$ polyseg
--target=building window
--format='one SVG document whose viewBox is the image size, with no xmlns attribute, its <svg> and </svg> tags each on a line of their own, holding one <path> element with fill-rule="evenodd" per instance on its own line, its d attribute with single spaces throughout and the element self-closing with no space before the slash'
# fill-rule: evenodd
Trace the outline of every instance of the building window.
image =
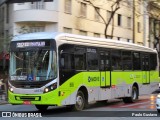
<svg viewBox="0 0 160 120">
<path fill-rule="evenodd" d="M 7 4 L 6 11 L 6 23 L 9 23 L 9 4 Z"/>
<path fill-rule="evenodd" d="M 42 1 L 38 2 L 31 2 L 31 9 L 44 9 L 45 3 Z"/>
<path fill-rule="evenodd" d="M 64 27 L 63 30 L 65 33 L 72 33 L 72 28 L 68 28 Z"/>
<path fill-rule="evenodd" d="M 100 17 L 98 13 L 100 13 L 100 9 L 96 7 L 95 10 L 95 20 L 98 21 L 100 20 Z"/>
<path fill-rule="evenodd" d="M 131 17 L 128 17 L 127 20 L 127 27 L 130 28 L 131 28 L 131 24 L 132 20 L 131 22 Z"/>
<path fill-rule="evenodd" d="M 31 25 L 30 30 L 31 33 L 38 32 L 44 32 L 45 31 L 45 27 L 43 26 L 32 26 Z"/>
<path fill-rule="evenodd" d="M 131 0 L 127 0 L 127 3 L 128 7 L 131 7 L 132 3 L 131 4 L 132 1 Z"/>
<path fill-rule="evenodd" d="M 137 22 L 137 30 L 139 34 L 141 31 L 141 26 L 140 22 Z"/>
<path fill-rule="evenodd" d="M 9 38 L 9 31 L 7 30 L 6 29 L 5 34 L 6 38 Z"/>
<path fill-rule="evenodd" d="M 87 32 L 85 31 L 80 30 L 79 34 L 85 36 L 87 36 Z"/>
<path fill-rule="evenodd" d="M 112 39 L 112 36 L 108 35 L 107 38 L 108 39 Z"/>
<path fill-rule="evenodd" d="M 71 0 L 65 0 L 64 9 L 65 13 L 67 13 L 71 14 L 72 3 Z"/>
<path fill-rule="evenodd" d="M 121 14 L 118 14 L 118 26 L 121 26 L 121 18 L 122 20 L 121 16 L 122 18 Z"/>
<path fill-rule="evenodd" d="M 81 3 L 81 8 L 80 12 L 81 10 L 81 15 L 82 17 L 86 17 L 87 15 L 87 5 L 85 3 Z"/>
<path fill-rule="evenodd" d="M 2 19 L 2 23 L 4 20 L 5 14 L 4 16 L 5 10 L 3 6 L 1 13 L 3 14 L 1 14 L 2 16 L 1 21 Z"/>
<path fill-rule="evenodd" d="M 94 37 L 100 38 L 100 34 L 98 33 L 94 33 Z"/>
</svg>

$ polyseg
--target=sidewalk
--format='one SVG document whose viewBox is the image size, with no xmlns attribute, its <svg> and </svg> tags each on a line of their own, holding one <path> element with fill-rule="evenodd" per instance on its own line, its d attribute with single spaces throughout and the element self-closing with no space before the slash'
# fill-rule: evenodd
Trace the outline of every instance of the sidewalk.
<svg viewBox="0 0 160 120">
<path fill-rule="evenodd" d="M 7 93 L 6 95 L 7 89 L 7 75 L 0 73 L 0 105 L 9 103 L 7 101 Z"/>
<path fill-rule="evenodd" d="M 5 104 L 9 103 L 8 102 L 6 99 L 6 95 L 4 94 L 0 94 L 0 105 Z"/>
<path fill-rule="evenodd" d="M 5 100 L 0 100 L 0 105 L 7 104 L 9 103 Z"/>
</svg>

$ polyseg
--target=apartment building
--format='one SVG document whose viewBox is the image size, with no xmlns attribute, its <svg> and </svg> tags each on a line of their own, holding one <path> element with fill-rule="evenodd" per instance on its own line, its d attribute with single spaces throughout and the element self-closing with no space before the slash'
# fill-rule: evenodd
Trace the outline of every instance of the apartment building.
<svg viewBox="0 0 160 120">
<path fill-rule="evenodd" d="M 105 26 L 103 22 L 95 10 L 95 8 L 90 5 L 82 0 L 55 0 L 52 2 L 28 2 L 24 3 L 6 4 L 1 5 L 0 10 L 1 8 L 1 24 L 3 24 L 0 30 L 1 30 L 1 35 L 5 36 L 9 34 L 15 36 L 13 35 L 21 34 L 27 32 L 37 32 L 41 31 L 54 32 L 67 32 L 75 34 L 81 34 L 85 35 L 90 36 L 104 37 L 104 30 Z M 127 41 L 132 40 L 132 10 L 129 5 L 133 3 L 122 2 L 120 8 L 116 13 L 114 17 L 114 39 L 117 39 Z M 110 16 L 111 6 L 114 2 L 111 0 L 109 0 L 104 3 L 102 3 L 99 1 L 93 4 L 98 8 L 99 12 L 107 22 L 107 20 Z M 108 35 L 112 34 L 111 33 L 110 30 L 108 30 Z M 110 23 L 109 29 L 110 29 L 112 25 Z"/>
<path fill-rule="evenodd" d="M 42 31 L 51 32 L 64 32 L 83 35 L 89 36 L 100 37 L 104 38 L 104 32 L 105 26 L 104 22 L 98 14 L 97 11 L 98 11 L 107 23 L 111 15 L 111 7 L 115 0 L 96 0 L 92 3 L 96 6 L 96 10 L 92 5 L 87 2 L 83 0 L 54 0 L 51 2 L 43 2 L 43 0 L 39 2 L 30 2 L 20 3 L 8 4 L 4 3 L 0 4 L 0 53 L 8 50 L 8 44 L 10 40 L 9 36 L 10 37 L 20 34 L 32 32 L 44 32 Z M 134 4 L 133 0 L 128 0 L 120 2 L 120 8 L 115 14 L 108 28 L 107 35 L 109 36 L 111 35 L 112 25 L 114 29 L 113 35 L 113 39 L 122 41 L 133 42 L 143 45 L 143 17 L 138 18 L 134 17 L 133 12 Z M 139 33 L 133 32 L 133 28 L 140 30 Z M 143 14 L 143 9 L 136 9 L 136 11 L 141 11 L 140 14 Z M 138 26 L 141 26 L 141 28 L 134 28 L 133 25 L 134 24 Z M 137 42 L 133 41 L 134 36 L 135 40 L 139 40 Z M 133 22 L 133 17 L 137 22 Z M 143 7 L 142 5 L 139 7 Z"/>
</svg>

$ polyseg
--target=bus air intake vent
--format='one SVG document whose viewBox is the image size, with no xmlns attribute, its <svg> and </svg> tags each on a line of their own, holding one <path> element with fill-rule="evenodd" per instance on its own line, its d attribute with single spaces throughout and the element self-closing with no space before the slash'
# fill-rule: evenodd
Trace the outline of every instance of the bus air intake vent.
<svg viewBox="0 0 160 120">
<path fill-rule="evenodd" d="M 41 97 L 39 96 L 15 96 L 15 99 L 19 101 L 40 101 L 41 99 Z"/>
</svg>

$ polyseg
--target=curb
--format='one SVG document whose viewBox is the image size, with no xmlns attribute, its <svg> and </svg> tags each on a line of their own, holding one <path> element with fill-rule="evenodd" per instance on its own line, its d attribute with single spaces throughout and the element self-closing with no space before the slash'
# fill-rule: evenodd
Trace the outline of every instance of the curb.
<svg viewBox="0 0 160 120">
<path fill-rule="evenodd" d="M 4 102 L 0 102 L 0 105 L 8 104 L 8 102 L 6 101 L 2 101 Z"/>
</svg>

